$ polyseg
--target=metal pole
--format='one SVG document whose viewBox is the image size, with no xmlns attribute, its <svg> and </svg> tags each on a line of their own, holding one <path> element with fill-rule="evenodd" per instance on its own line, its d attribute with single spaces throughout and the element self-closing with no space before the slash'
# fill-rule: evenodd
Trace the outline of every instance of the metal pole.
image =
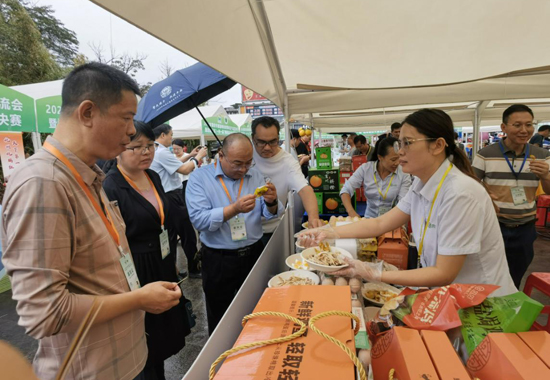
<svg viewBox="0 0 550 380">
<path fill-rule="evenodd" d="M 476 106 L 474 114 L 473 132 L 472 145 L 472 162 L 477 154 L 477 152 L 480 148 L 480 132 L 481 116 L 483 112 L 489 103 L 489 101 L 480 101 L 478 105 Z"/>
</svg>

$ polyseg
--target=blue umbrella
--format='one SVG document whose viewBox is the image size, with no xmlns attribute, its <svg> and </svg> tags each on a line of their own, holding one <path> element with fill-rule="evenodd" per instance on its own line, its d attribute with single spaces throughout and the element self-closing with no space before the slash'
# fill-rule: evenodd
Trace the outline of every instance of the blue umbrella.
<svg viewBox="0 0 550 380">
<path fill-rule="evenodd" d="M 153 128 L 195 107 L 213 133 L 217 140 L 221 143 L 197 106 L 232 87 L 237 83 L 222 74 L 199 62 L 189 67 L 177 71 L 165 79 L 153 85 L 139 103 L 137 113 L 135 119 L 149 124 Z"/>
</svg>

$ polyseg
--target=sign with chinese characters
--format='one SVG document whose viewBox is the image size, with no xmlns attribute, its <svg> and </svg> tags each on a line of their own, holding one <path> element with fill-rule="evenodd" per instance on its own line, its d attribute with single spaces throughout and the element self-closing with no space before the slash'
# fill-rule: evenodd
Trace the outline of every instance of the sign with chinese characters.
<svg viewBox="0 0 550 380">
<path fill-rule="evenodd" d="M 36 131 L 35 115 L 34 100 L 30 97 L 25 95 L 6 86 L 0 85 L 0 131 L 31 132 Z"/>
<path fill-rule="evenodd" d="M 240 127 L 239 131 L 244 134 L 248 136 L 252 135 L 251 134 L 251 122 L 247 122 L 240 126 Z"/>
<path fill-rule="evenodd" d="M 53 133 L 58 123 L 61 110 L 61 96 L 59 95 L 38 99 L 36 101 L 37 121 L 38 127 L 38 131 L 42 133 Z"/>
<path fill-rule="evenodd" d="M 24 162 L 25 158 L 24 148 L 22 134 L 21 132 L 0 132 L 0 154 L 4 178 L 8 178 L 14 172 L 16 168 Z"/>
<path fill-rule="evenodd" d="M 258 94 L 252 90 L 249 89 L 244 86 L 241 86 L 242 92 L 242 101 L 243 103 L 248 102 L 263 101 L 267 101 L 268 99 L 263 96 Z"/>
<path fill-rule="evenodd" d="M 226 136 L 232 133 L 239 132 L 238 126 L 230 119 L 228 115 L 221 115 L 217 116 L 208 117 L 207 120 L 216 135 L 221 136 Z M 212 136 L 212 133 L 203 119 L 202 121 L 202 133 L 208 136 Z"/>
<path fill-rule="evenodd" d="M 283 117 L 284 115 L 281 109 L 275 105 L 259 105 L 255 106 L 245 106 L 245 112 L 249 114 L 254 118 L 265 116 L 269 116 L 273 117 L 278 116 Z"/>
</svg>

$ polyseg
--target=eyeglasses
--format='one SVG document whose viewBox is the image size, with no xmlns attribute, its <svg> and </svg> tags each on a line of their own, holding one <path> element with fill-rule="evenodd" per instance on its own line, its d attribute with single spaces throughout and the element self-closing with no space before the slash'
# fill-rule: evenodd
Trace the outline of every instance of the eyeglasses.
<svg viewBox="0 0 550 380">
<path fill-rule="evenodd" d="M 533 123 L 530 122 L 526 123 L 522 123 L 506 124 L 513 127 L 517 129 L 519 129 L 523 126 L 525 126 L 527 128 L 533 128 L 537 127 L 537 123 Z"/>
<path fill-rule="evenodd" d="M 253 139 L 254 142 L 256 146 L 262 149 L 267 145 L 271 146 L 269 147 L 274 147 L 278 146 L 279 141 L 280 140 L 276 139 L 269 141 L 265 142 L 267 141 Z"/>
<path fill-rule="evenodd" d="M 227 161 L 234 170 L 242 169 L 248 170 L 256 165 L 254 161 L 247 163 L 238 163 L 238 164 L 232 161 L 227 160 Z"/>
<path fill-rule="evenodd" d="M 126 148 L 126 150 L 130 150 L 134 152 L 133 153 L 137 155 L 138 154 L 144 155 L 145 154 L 148 152 L 150 152 L 154 151 L 154 144 L 148 144 L 150 145 L 142 146 L 138 146 L 134 147 Z"/>
<path fill-rule="evenodd" d="M 398 153 L 402 148 L 406 150 L 410 147 L 409 146 L 415 142 L 420 141 L 432 141 L 437 140 L 437 138 L 433 138 L 415 139 L 411 139 L 403 138 L 405 139 L 395 141 L 393 145 L 395 152 Z"/>
</svg>

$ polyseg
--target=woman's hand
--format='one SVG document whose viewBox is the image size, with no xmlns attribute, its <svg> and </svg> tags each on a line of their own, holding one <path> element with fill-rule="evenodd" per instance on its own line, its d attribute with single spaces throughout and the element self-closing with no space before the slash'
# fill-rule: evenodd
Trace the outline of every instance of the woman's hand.
<svg viewBox="0 0 550 380">
<path fill-rule="evenodd" d="M 355 277 L 359 277 L 367 281 L 374 282 L 381 282 L 381 278 L 383 269 L 383 262 L 381 261 L 377 263 L 363 262 L 359 260 L 352 259 L 348 257 L 344 257 L 344 261 L 348 264 L 348 267 L 342 269 L 334 272 L 331 272 L 330 275 L 354 278 Z"/>
<path fill-rule="evenodd" d="M 336 232 L 333 227 L 328 224 L 322 227 L 304 230 L 296 234 L 295 237 L 297 240 L 298 245 L 306 248 L 311 247 L 318 246 L 320 242 L 329 239 L 337 239 L 340 237 Z"/>
</svg>

